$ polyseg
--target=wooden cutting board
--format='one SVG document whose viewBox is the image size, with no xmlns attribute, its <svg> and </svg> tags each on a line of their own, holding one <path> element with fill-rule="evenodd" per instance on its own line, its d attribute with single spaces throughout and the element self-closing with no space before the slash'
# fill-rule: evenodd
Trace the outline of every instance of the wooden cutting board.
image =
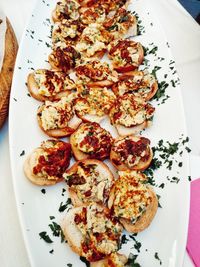
<svg viewBox="0 0 200 267">
<path fill-rule="evenodd" d="M 11 85 L 12 83 L 12 79 L 14 68 L 16 56 L 17 55 L 18 45 L 16 37 L 12 27 L 8 19 L 6 17 L 6 23 L 7 29 L 6 27 L 5 37 L 4 54 L 2 67 L 0 71 L 0 128 L 1 128 L 8 114 L 9 98 Z M 2 24 L 2 21 L 0 17 L 0 21 Z"/>
</svg>

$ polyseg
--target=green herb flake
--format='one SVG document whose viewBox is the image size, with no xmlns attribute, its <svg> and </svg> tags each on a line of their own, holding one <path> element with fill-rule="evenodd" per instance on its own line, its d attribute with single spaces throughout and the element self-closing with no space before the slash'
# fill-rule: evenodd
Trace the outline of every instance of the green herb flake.
<svg viewBox="0 0 200 267">
<path fill-rule="evenodd" d="M 46 192 L 46 190 L 45 189 L 41 189 L 41 191 L 44 195 Z"/>
<path fill-rule="evenodd" d="M 60 237 L 61 237 L 61 243 L 65 242 L 64 241 L 64 235 L 62 230 L 60 226 L 60 225 L 53 221 L 50 225 L 49 223 L 49 226 L 52 232 L 53 236 Z"/>
<path fill-rule="evenodd" d="M 85 263 L 86 267 L 90 267 L 90 262 L 85 259 L 87 258 L 80 256 L 80 260 Z"/>
<path fill-rule="evenodd" d="M 48 252 L 51 254 L 53 254 L 54 250 L 55 249 L 53 249 Z"/>
<path fill-rule="evenodd" d="M 41 232 L 39 233 L 40 239 L 42 239 L 47 243 L 53 243 L 53 242 L 50 238 L 46 231 Z"/>
<path fill-rule="evenodd" d="M 25 151 L 23 149 L 22 152 L 21 151 L 20 156 L 24 156 L 25 155 Z"/>
<path fill-rule="evenodd" d="M 68 198 L 66 202 L 66 203 L 63 204 L 63 202 L 61 202 L 59 207 L 58 211 L 61 212 L 65 211 L 67 208 L 67 212 L 71 207 L 71 203 L 72 203 L 70 198 Z"/>
<path fill-rule="evenodd" d="M 136 261 L 138 255 L 133 255 L 135 254 L 130 253 L 128 259 L 128 260 L 125 266 L 130 267 L 140 267 L 142 266 L 138 263 Z"/>
<path fill-rule="evenodd" d="M 161 266 L 162 264 L 162 262 L 158 255 L 158 252 L 155 252 L 154 256 L 156 260 L 157 259 L 159 262 Z"/>
</svg>

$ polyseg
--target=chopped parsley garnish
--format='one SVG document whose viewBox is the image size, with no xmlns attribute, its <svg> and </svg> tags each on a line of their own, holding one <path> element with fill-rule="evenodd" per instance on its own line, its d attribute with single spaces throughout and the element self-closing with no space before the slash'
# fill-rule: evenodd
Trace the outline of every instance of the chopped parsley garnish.
<svg viewBox="0 0 200 267">
<path fill-rule="evenodd" d="M 49 226 L 52 232 L 53 236 L 60 237 L 61 237 L 61 243 L 65 242 L 64 241 L 64 235 L 62 230 L 60 226 L 60 225 L 55 222 L 51 222 L 53 223 L 49 224 Z"/>
<path fill-rule="evenodd" d="M 65 211 L 67 208 L 67 212 L 70 208 L 71 210 L 71 203 L 72 203 L 70 198 L 68 198 L 66 202 L 66 203 L 63 204 L 63 202 L 61 202 L 59 207 L 58 211 L 61 212 Z"/>
<path fill-rule="evenodd" d="M 70 263 L 67 264 L 68 267 L 72 267 L 73 265 Z"/>
<path fill-rule="evenodd" d="M 159 262 L 161 266 L 162 264 L 162 262 L 158 255 L 158 252 L 155 252 L 154 256 L 156 260 L 157 259 Z"/>
<path fill-rule="evenodd" d="M 25 155 L 25 151 L 23 149 L 21 153 L 20 152 L 20 156 L 21 156 Z"/>
<path fill-rule="evenodd" d="M 55 218 L 55 216 L 49 216 L 50 220 L 56 219 Z"/>
<path fill-rule="evenodd" d="M 86 264 L 86 267 L 90 267 L 90 265 L 89 261 L 87 261 L 85 257 L 80 256 L 80 260 Z"/>
<path fill-rule="evenodd" d="M 53 254 L 54 250 L 53 249 L 48 252 L 51 254 Z"/>
<path fill-rule="evenodd" d="M 134 247 L 137 251 L 139 254 L 140 250 L 140 249 L 142 245 L 139 241 L 137 241 L 134 235 L 129 235 L 129 236 L 133 241 L 134 239 L 135 244 L 134 242 Z"/>
<path fill-rule="evenodd" d="M 130 253 L 128 259 L 128 260 L 125 266 L 130 267 L 140 267 L 142 266 L 138 263 L 136 261 L 138 255 L 133 255 L 135 254 Z"/>
<path fill-rule="evenodd" d="M 39 234 L 40 238 L 44 240 L 45 242 L 49 243 L 53 243 L 53 242 L 50 238 L 46 231 L 41 232 Z"/>
<path fill-rule="evenodd" d="M 41 191 L 44 195 L 46 192 L 46 190 L 45 189 L 41 189 Z"/>
</svg>

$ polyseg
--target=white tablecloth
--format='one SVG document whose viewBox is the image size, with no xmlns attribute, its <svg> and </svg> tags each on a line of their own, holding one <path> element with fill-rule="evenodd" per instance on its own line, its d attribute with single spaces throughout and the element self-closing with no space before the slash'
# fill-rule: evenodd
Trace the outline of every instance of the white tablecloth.
<svg viewBox="0 0 200 267">
<path fill-rule="evenodd" d="M 186 120 L 189 135 L 191 140 L 190 145 L 192 152 L 191 169 L 193 178 L 200 177 L 200 157 L 200 144 L 199 140 L 200 126 L 199 120 L 200 116 L 200 110 L 199 106 L 200 96 L 199 80 L 200 60 L 200 27 L 184 9 L 180 5 L 177 0 L 150 0 L 163 27 L 170 43 L 173 55 L 176 61 L 177 68 L 182 84 L 183 99 L 185 108 Z M 8 143 L 8 128 L 7 123 L 0 131 L 0 168 L 1 172 L 0 179 L 0 201 L 1 205 L 0 210 L 0 266 L 5 267 L 28 267 L 30 266 L 23 240 L 17 214 L 11 176 Z M 19 42 L 28 18 L 34 5 L 35 0 L 1 0 L 0 5 L 10 20 L 12 24 Z M 184 267 L 193 266 L 187 254 L 184 263 Z"/>
</svg>

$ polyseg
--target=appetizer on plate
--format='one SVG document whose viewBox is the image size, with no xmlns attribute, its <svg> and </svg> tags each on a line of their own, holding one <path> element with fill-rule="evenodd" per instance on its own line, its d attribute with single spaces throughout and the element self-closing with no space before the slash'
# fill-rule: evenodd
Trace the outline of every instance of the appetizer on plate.
<svg viewBox="0 0 200 267">
<path fill-rule="evenodd" d="M 69 166 L 71 155 L 71 145 L 62 141 L 51 139 L 53 140 L 48 140 L 41 143 L 40 147 L 37 148 L 29 155 L 24 163 L 24 172 L 27 178 L 34 184 L 43 186 L 46 185 L 53 185 L 63 180 L 63 174 Z"/>
<path fill-rule="evenodd" d="M 75 20 L 79 18 L 79 8 L 80 6 L 78 2 L 74 0 L 64 0 L 57 2 L 56 6 L 53 12 L 52 13 L 52 18 L 54 22 L 61 21 L 64 19 L 70 19 Z"/>
<path fill-rule="evenodd" d="M 116 12 L 111 18 L 107 18 L 104 22 L 103 25 L 106 30 L 109 31 L 114 38 L 115 39 L 117 39 L 125 35 L 127 36 L 125 37 L 133 36 L 137 35 L 137 21 L 135 16 L 131 14 L 131 12 L 126 10 L 125 8 L 119 8 Z"/>
<path fill-rule="evenodd" d="M 81 124 L 77 130 L 70 136 L 70 141 L 72 148 L 73 153 L 75 158 L 78 160 L 93 158 L 94 159 L 104 160 L 104 159 L 109 157 L 112 144 L 113 144 L 113 139 L 110 133 L 104 129 L 97 123 L 92 122 L 94 123 L 85 123 Z"/>
<path fill-rule="evenodd" d="M 104 8 L 100 5 L 95 5 L 97 6 L 87 7 L 81 7 L 80 10 L 80 20 L 83 24 L 88 25 L 92 23 L 103 23 L 106 17 L 106 12 Z"/>
<path fill-rule="evenodd" d="M 49 100 L 51 101 L 60 99 L 61 97 L 68 96 L 71 91 L 76 89 L 76 86 L 73 80 L 65 73 L 60 71 L 56 71 L 44 69 L 38 69 L 28 75 L 27 82 L 27 86 L 30 93 L 32 97 L 40 101 L 44 101 Z"/>
<path fill-rule="evenodd" d="M 37 112 L 37 117 L 40 128 L 48 135 L 52 137 L 61 137 L 68 136 L 74 132 L 77 128 L 81 122 L 81 118 L 80 120 L 75 114 L 71 103 L 67 97 L 63 97 L 59 100 L 53 102 L 47 101 L 41 106 L 39 108 Z"/>
<path fill-rule="evenodd" d="M 85 27 L 81 24 L 80 20 L 72 20 L 62 19 L 64 20 L 55 23 L 53 28 L 52 35 L 52 41 L 53 45 L 58 46 L 60 42 L 61 43 L 65 43 L 67 45 L 72 45 L 76 43 L 79 39 Z"/>
<path fill-rule="evenodd" d="M 52 69 L 65 72 L 65 73 L 69 73 L 72 69 L 76 67 L 76 66 L 80 60 L 81 56 L 79 52 L 72 46 L 68 45 L 68 46 L 62 44 L 62 46 L 55 47 L 49 56 L 49 62 L 52 68 Z"/>
<path fill-rule="evenodd" d="M 80 96 L 79 98 L 75 99 L 74 104 L 74 109 L 78 117 L 79 117 L 85 122 L 98 122 L 98 123 L 104 119 L 113 105 L 114 105 L 116 97 L 114 93 L 110 90 L 105 87 L 96 87 L 90 88 L 87 86 L 83 84 L 79 85 L 77 85 L 77 89 Z"/>
<path fill-rule="evenodd" d="M 111 109 L 109 114 L 111 122 L 117 129 L 119 135 L 123 136 L 127 135 L 136 134 L 151 125 L 151 120 L 152 120 L 155 109 L 152 105 L 146 102 L 143 98 L 129 93 L 117 98 L 116 102 L 115 103 Z"/>
<path fill-rule="evenodd" d="M 152 188 L 145 183 L 147 178 L 144 174 L 134 171 L 119 171 L 119 178 L 115 182 L 114 186 L 111 190 L 110 197 L 108 202 L 108 206 L 112 211 L 113 215 L 117 217 L 128 232 L 135 233 L 142 231 L 149 226 L 153 219 L 156 213 L 158 206 L 158 202 L 157 197 Z"/>
<path fill-rule="evenodd" d="M 130 135 L 132 136 L 128 136 L 117 138 L 114 142 L 112 148 L 111 147 L 110 159 L 112 163 L 117 169 L 121 171 L 130 170 L 135 170 L 142 171 L 148 168 L 153 158 L 153 154 L 152 150 L 150 146 L 150 140 L 144 137 L 138 136 L 134 136 Z"/>
<path fill-rule="evenodd" d="M 112 40 L 112 37 L 109 32 L 105 30 L 102 24 L 95 23 L 91 23 L 93 24 L 90 24 L 84 29 L 79 42 L 76 44 L 76 48 L 81 54 L 83 58 L 92 58 L 90 57 L 97 58 L 102 58 L 106 51 L 108 43 Z"/>
<path fill-rule="evenodd" d="M 84 203 L 97 202 L 106 206 L 110 191 L 110 190 L 114 182 L 114 178 L 112 174 L 107 165 L 102 162 L 98 160 L 92 159 L 87 159 L 80 161 L 76 162 L 73 166 L 64 173 L 63 176 L 67 183 L 69 191 L 70 197 L 74 206 L 80 206 Z"/>
<path fill-rule="evenodd" d="M 111 59 L 114 69 L 121 73 L 128 72 L 137 69 L 142 62 L 143 62 L 144 56 L 144 51 L 142 46 L 139 42 L 135 42 L 131 40 L 125 39 L 119 39 L 111 42 L 108 46 L 108 57 Z"/>
<path fill-rule="evenodd" d="M 158 84 L 156 79 L 154 75 L 151 74 L 146 70 L 142 71 L 133 71 L 125 74 L 120 77 L 120 81 L 119 81 L 112 86 L 113 91 L 117 96 L 121 96 L 127 93 L 133 93 L 134 95 L 138 95 L 143 97 L 146 101 L 149 101 L 156 93 L 158 89 Z"/>
<path fill-rule="evenodd" d="M 61 226 L 65 237 L 68 243 L 74 252 L 81 256 L 85 257 L 89 262 L 94 262 L 102 259 L 119 249 L 120 238 L 123 227 L 118 223 L 118 221 L 110 216 L 110 212 L 107 208 L 100 205 L 96 203 L 91 203 L 87 206 L 83 206 L 71 209 L 66 215 L 63 219 Z"/>
<path fill-rule="evenodd" d="M 118 76 L 117 72 L 113 70 L 111 66 L 108 63 L 99 61 L 100 60 L 92 60 L 82 64 L 75 68 L 75 72 L 77 77 L 90 87 L 100 86 L 101 87 L 109 87 L 118 81 Z"/>
</svg>

